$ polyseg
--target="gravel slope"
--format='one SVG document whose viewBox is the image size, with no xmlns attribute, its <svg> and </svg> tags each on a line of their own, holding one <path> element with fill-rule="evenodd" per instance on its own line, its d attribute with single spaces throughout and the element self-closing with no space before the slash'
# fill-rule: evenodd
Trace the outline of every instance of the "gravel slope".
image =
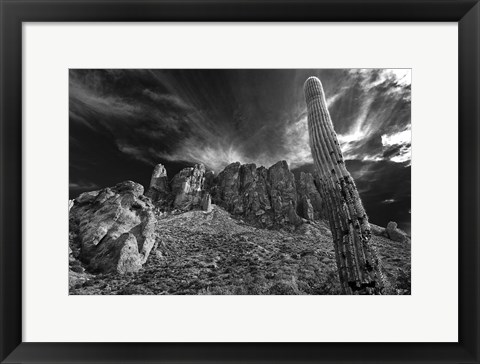
<svg viewBox="0 0 480 364">
<path fill-rule="evenodd" d="M 178 295 L 193 294 L 307 294 L 311 295 L 340 294 L 331 234 L 325 222 L 306 223 L 296 230 L 271 230 L 256 228 L 232 217 L 220 207 L 214 206 L 212 212 L 195 211 L 159 217 L 157 227 L 157 242 L 146 263 L 139 272 L 130 274 L 86 275 L 87 280 L 70 288 L 70 294 L 151 294 L 155 295 L 174 294 Z M 380 236 L 374 236 L 372 242 L 376 246 L 383 263 L 385 273 L 394 294 L 410 294 L 410 243 L 399 243 Z"/>
</svg>

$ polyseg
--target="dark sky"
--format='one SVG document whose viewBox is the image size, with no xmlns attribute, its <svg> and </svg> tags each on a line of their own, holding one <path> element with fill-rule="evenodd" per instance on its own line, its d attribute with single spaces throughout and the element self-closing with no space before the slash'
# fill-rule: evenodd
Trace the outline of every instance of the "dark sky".
<svg viewBox="0 0 480 364">
<path fill-rule="evenodd" d="M 70 70 L 69 85 L 70 199 L 82 192 L 112 185 L 127 179 L 136 181 L 147 187 L 155 164 L 164 163 L 170 177 L 186 166 L 200 162 L 218 173 L 231 162 L 254 163 L 268 167 L 280 160 L 286 160 L 294 172 L 312 169 L 312 160 L 308 140 L 306 106 L 303 94 L 303 83 L 310 76 L 318 76 L 323 84 L 332 119 L 349 169 L 356 182 L 371 221 L 383 226 L 391 220 L 397 221 L 400 227 L 410 233 L 411 159 L 411 103 L 410 70 L 367 69 L 283 70 L 129 70 L 114 69 L 110 70 Z"/>
</svg>

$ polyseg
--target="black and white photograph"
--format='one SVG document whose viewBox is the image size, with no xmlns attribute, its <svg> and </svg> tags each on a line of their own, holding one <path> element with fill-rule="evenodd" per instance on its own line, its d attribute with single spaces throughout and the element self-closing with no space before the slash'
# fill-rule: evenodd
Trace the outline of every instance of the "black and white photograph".
<svg viewBox="0 0 480 364">
<path fill-rule="evenodd" d="M 411 295 L 411 69 L 69 69 L 69 117 L 68 286 L 70 295 Z"/>
</svg>

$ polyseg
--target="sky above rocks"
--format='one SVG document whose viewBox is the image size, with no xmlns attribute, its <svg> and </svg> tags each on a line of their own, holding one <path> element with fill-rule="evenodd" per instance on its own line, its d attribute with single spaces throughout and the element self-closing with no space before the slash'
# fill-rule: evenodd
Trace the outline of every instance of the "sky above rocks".
<svg viewBox="0 0 480 364">
<path fill-rule="evenodd" d="M 323 84 L 331 117 L 349 169 L 356 182 L 372 221 L 384 225 L 390 220 L 396 220 L 401 228 L 410 231 L 411 119 L 411 72 L 405 69 L 239 70 L 127 70 L 113 69 L 109 70 L 70 70 L 69 78 L 70 176 L 70 198 L 76 197 L 80 192 L 113 185 L 127 179 L 137 181 L 147 187 L 154 164 L 163 163 L 171 177 L 181 169 L 194 163 L 202 163 L 217 173 L 231 162 L 254 163 L 268 167 L 280 160 L 286 160 L 293 171 L 311 170 L 313 162 L 308 142 L 307 113 L 303 92 L 303 82 L 310 76 L 318 76 Z"/>
</svg>

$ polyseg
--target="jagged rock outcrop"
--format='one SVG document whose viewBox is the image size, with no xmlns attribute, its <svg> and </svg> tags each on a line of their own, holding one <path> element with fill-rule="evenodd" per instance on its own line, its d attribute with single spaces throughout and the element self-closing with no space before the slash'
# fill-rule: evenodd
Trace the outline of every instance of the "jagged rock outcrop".
<svg viewBox="0 0 480 364">
<path fill-rule="evenodd" d="M 298 214 L 302 217 L 308 220 L 319 220 L 322 216 L 322 208 L 321 197 L 319 192 L 315 184 L 314 178 L 311 173 L 307 173 L 301 172 L 297 185 L 297 192 L 299 204 L 298 205 Z"/>
<path fill-rule="evenodd" d="M 406 242 L 408 238 L 407 236 L 402 230 L 398 229 L 397 224 L 396 222 L 390 221 L 387 225 L 386 229 L 385 230 L 386 236 L 390 239 L 401 243 Z"/>
<path fill-rule="evenodd" d="M 263 167 L 257 168 L 255 164 L 248 164 L 242 165 L 238 162 L 229 165 L 217 176 L 216 183 L 212 189 L 212 195 L 215 203 L 223 207 L 228 211 L 235 215 L 240 215 L 250 219 L 256 218 L 271 209 L 270 201 L 268 197 L 267 186 L 267 170 Z M 266 223 L 266 217 L 262 217 L 264 223 Z"/>
<path fill-rule="evenodd" d="M 125 181 L 113 187 L 81 194 L 75 201 L 70 211 L 70 232 L 74 235 L 70 243 L 74 258 L 78 258 L 91 272 L 117 272 L 122 273 L 138 271 L 145 262 L 155 242 L 155 229 L 156 221 L 151 200 L 143 195 L 144 190 L 141 185 L 131 181 Z"/>
<path fill-rule="evenodd" d="M 281 161 L 268 168 L 268 178 L 270 190 L 269 191 L 275 222 L 279 224 L 288 223 L 296 225 L 300 224 L 303 222 L 296 212 L 297 202 L 297 195 L 295 179 L 293 174 L 289 169 L 286 161 Z"/>
<path fill-rule="evenodd" d="M 210 191 L 213 186 L 215 185 L 216 181 L 216 177 L 214 172 L 210 170 L 208 171 L 206 171 L 204 175 L 204 188 L 206 191 Z"/>
<path fill-rule="evenodd" d="M 268 169 L 262 166 L 257 168 L 255 164 L 248 164 L 242 165 L 238 162 L 230 164 L 216 177 L 214 185 L 210 189 L 214 203 L 223 207 L 234 215 L 241 216 L 252 222 L 257 222 L 264 226 L 291 224 L 298 225 L 303 221 L 296 213 L 297 203 L 297 196 L 295 180 L 285 160 L 277 163 Z"/>
<path fill-rule="evenodd" d="M 209 193 L 205 193 L 202 199 L 201 207 L 203 211 L 207 212 L 211 212 L 212 210 L 212 208 L 211 197 Z"/>
<path fill-rule="evenodd" d="M 174 177 L 169 185 L 165 168 L 160 164 L 155 167 L 147 196 L 151 198 L 154 204 L 162 210 L 175 210 L 186 211 L 194 209 L 205 209 L 206 201 L 210 198 L 211 203 L 218 204 L 234 215 L 243 217 L 250 222 L 257 222 L 261 225 L 268 227 L 289 224 L 298 225 L 303 222 L 302 218 L 312 220 L 318 220 L 321 215 L 321 199 L 311 174 L 302 172 L 298 185 L 286 161 L 280 161 L 268 169 L 262 166 L 258 167 L 254 164 L 242 164 L 238 162 L 232 163 L 216 176 L 213 171 L 206 171 L 204 164 L 198 164 L 182 170 Z"/>
<path fill-rule="evenodd" d="M 311 200 L 305 195 L 303 195 L 299 201 L 299 208 L 298 208 L 300 216 L 308 220 L 315 220 L 315 214 L 314 209 L 311 203 Z"/>
<path fill-rule="evenodd" d="M 151 199 L 155 203 L 157 202 L 166 203 L 168 199 L 170 192 L 169 184 L 167 174 L 165 167 L 161 164 L 157 164 L 153 171 L 149 188 L 145 195 Z"/>
<path fill-rule="evenodd" d="M 240 180 L 240 162 L 236 162 L 229 165 L 217 176 L 215 185 L 211 187 L 211 191 L 214 202 L 224 207 L 227 211 L 238 214 L 243 213 L 243 204 L 239 202 Z"/>
<path fill-rule="evenodd" d="M 182 170 L 173 178 L 171 186 L 172 193 L 174 197 L 173 208 L 180 210 L 190 210 L 196 207 L 200 207 L 203 196 L 205 193 L 204 187 L 205 175 L 206 170 L 204 164 L 195 164 L 195 167 L 186 168 Z"/>
</svg>

